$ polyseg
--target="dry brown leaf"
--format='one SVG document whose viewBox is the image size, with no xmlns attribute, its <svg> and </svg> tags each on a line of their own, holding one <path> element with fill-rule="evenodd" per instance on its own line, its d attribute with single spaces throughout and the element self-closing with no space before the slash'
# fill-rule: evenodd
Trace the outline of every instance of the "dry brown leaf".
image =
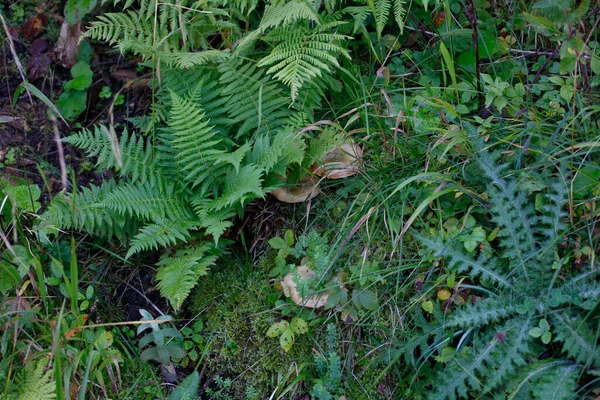
<svg viewBox="0 0 600 400">
<path fill-rule="evenodd" d="M 76 23 L 71 27 L 65 19 L 62 24 L 59 38 L 55 46 L 55 52 L 57 63 L 66 68 L 72 67 L 77 61 L 77 56 L 79 52 L 79 39 L 83 33 L 81 29 L 81 22 Z"/>
<path fill-rule="evenodd" d="M 320 308 L 325 306 L 331 292 L 330 290 L 315 294 L 305 299 L 300 294 L 294 281 L 294 274 L 290 272 L 285 276 L 281 282 L 282 287 L 287 298 L 290 297 L 295 304 L 308 308 Z M 305 280 L 309 278 L 315 278 L 316 276 L 314 272 L 306 266 L 302 265 L 297 267 L 296 273 L 301 280 Z M 341 283 L 342 279 L 340 273 L 330 280 L 331 283 L 335 282 L 339 284 L 341 289 L 346 290 Z"/>
<path fill-rule="evenodd" d="M 312 172 L 316 175 L 330 179 L 338 179 L 347 177 L 357 174 L 360 168 L 360 163 L 363 153 L 362 149 L 357 143 L 346 143 L 336 147 L 330 151 L 321 159 L 319 163 L 314 164 L 311 168 Z"/>
<path fill-rule="evenodd" d="M 43 14 L 39 14 L 39 15 L 32 17 L 24 24 L 22 28 L 22 32 L 23 36 L 30 41 L 39 36 L 43 29 L 46 24 L 47 26 L 47 17 Z"/>
<path fill-rule="evenodd" d="M 315 197 L 319 192 L 317 185 L 313 180 L 309 180 L 304 183 L 292 186 L 287 186 L 281 187 L 270 192 L 270 194 L 277 198 L 280 201 L 287 203 L 299 203 L 307 201 Z"/>
</svg>

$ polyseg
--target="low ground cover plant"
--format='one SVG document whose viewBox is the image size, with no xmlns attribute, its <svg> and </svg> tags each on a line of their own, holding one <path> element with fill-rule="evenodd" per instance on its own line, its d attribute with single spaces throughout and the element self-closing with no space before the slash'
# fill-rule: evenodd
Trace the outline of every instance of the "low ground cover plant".
<svg viewBox="0 0 600 400">
<path fill-rule="evenodd" d="M 6 398 L 244 398 L 313 399 L 594 398 L 599 395 L 598 210 L 600 168 L 598 164 L 600 60 L 598 35 L 599 7 L 591 1 L 486 2 L 477 0 L 276 1 L 180 0 L 77 1 L 51 2 L 64 16 L 54 59 L 36 38 L 48 24 L 44 10 L 26 6 L 0 7 L 9 55 L 31 54 L 31 69 L 10 64 L 16 80 L 31 79 L 8 91 L 7 106 L 33 114 L 26 101 L 43 108 L 45 138 L 58 137 L 57 157 L 25 163 L 35 152 L 25 146 L 0 152 L 0 229 L 2 244 L 0 264 L 0 378 Z M 41 59 L 44 68 L 65 76 L 50 94 L 39 73 Z M 102 71 L 106 55 L 117 57 L 118 70 Z M 16 119 L 0 114 L 0 123 L 15 129 Z M 108 77 L 126 78 L 119 90 Z M 104 112 L 88 100 L 108 102 Z M 67 58 L 64 40 L 76 47 Z M 36 15 L 21 27 L 26 11 Z"/>
</svg>

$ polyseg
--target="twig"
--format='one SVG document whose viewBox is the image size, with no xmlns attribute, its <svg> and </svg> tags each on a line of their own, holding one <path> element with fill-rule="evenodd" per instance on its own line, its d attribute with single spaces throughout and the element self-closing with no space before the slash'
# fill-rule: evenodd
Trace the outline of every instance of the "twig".
<svg viewBox="0 0 600 400">
<path fill-rule="evenodd" d="M 52 113 L 48 113 L 48 118 L 52 121 L 54 134 L 54 138 L 57 146 L 59 161 L 61 172 L 61 180 L 62 188 L 66 191 L 68 185 L 67 172 L 67 168 L 64 154 L 64 150 L 61 139 L 57 121 L 56 117 Z"/>
</svg>

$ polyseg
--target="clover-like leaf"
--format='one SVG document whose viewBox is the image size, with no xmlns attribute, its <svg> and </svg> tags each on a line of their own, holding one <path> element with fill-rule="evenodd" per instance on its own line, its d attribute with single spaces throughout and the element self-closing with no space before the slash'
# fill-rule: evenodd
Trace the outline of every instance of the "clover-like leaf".
<svg viewBox="0 0 600 400">
<path fill-rule="evenodd" d="M 308 332 L 308 326 L 307 322 L 303 319 L 298 317 L 294 317 L 291 322 L 290 326 L 292 331 L 297 334 L 303 334 L 307 332 Z"/>
<path fill-rule="evenodd" d="M 269 328 L 267 332 L 267 336 L 273 338 L 278 336 L 282 334 L 285 330 L 289 328 L 289 324 L 288 322 L 283 320 L 277 323 L 275 323 Z"/>
</svg>

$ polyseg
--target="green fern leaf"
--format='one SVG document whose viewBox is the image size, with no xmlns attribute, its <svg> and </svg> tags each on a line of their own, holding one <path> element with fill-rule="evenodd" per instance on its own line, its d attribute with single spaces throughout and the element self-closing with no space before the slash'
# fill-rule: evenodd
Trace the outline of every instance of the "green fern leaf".
<svg viewBox="0 0 600 400">
<path fill-rule="evenodd" d="M 216 245 L 218 244 L 218 240 L 226 230 L 234 224 L 229 220 L 236 215 L 236 210 L 233 208 L 227 208 L 217 211 L 212 210 L 211 207 L 212 201 L 209 199 L 198 195 L 191 199 L 191 203 L 198 218 L 199 224 L 199 228 L 204 228 L 207 234 L 212 235 Z"/>
<path fill-rule="evenodd" d="M 148 184 L 132 183 L 117 188 L 107 195 L 103 203 L 107 208 L 129 218 L 134 217 L 147 220 L 167 218 L 172 220 L 187 219 L 192 217 L 191 212 L 188 211 L 186 203 L 175 195 L 172 188 L 166 187 L 164 192 L 159 187 Z"/>
<path fill-rule="evenodd" d="M 114 130 L 100 124 L 92 131 L 85 129 L 66 138 L 63 141 L 86 151 L 88 157 L 97 157 L 96 166 L 100 169 L 116 169 L 122 177 L 127 177 L 134 181 L 138 181 L 142 183 L 148 182 L 154 186 L 162 186 L 166 180 L 153 156 L 153 147 L 149 139 L 144 139 L 124 129 L 119 138 L 117 138 Z"/>
<path fill-rule="evenodd" d="M 403 32 L 404 26 L 404 22 L 406 11 L 405 7 L 404 9 L 405 0 L 394 0 L 394 14 L 395 20 L 397 24 L 400 29 L 400 34 L 404 33 Z"/>
<path fill-rule="evenodd" d="M 157 249 L 171 245 L 177 244 L 179 242 L 185 242 L 190 237 L 189 230 L 193 229 L 193 224 L 189 222 L 180 220 L 176 221 L 164 220 L 157 220 L 153 223 L 145 226 L 140 231 L 131 241 L 131 245 L 127 253 L 126 259 L 138 252 L 153 249 Z"/>
<path fill-rule="evenodd" d="M 269 33 L 263 40 L 270 42 L 280 42 L 270 53 L 259 62 L 258 67 L 272 65 L 267 72 L 274 73 L 276 78 L 291 88 L 292 102 L 296 100 L 299 89 L 308 82 L 322 76 L 323 73 L 330 73 L 333 67 L 340 67 L 336 56 L 343 55 L 350 60 L 349 52 L 338 44 L 350 37 L 327 32 L 346 22 L 334 22 L 325 25 L 321 25 L 312 30 L 297 27 L 293 30 L 282 28 L 276 29 Z"/>
<path fill-rule="evenodd" d="M 302 20 L 307 20 L 319 24 L 319 17 L 317 11 L 308 1 L 302 0 L 293 0 L 289 1 L 281 1 L 269 3 L 266 7 L 259 26 L 259 32 L 264 32 L 268 29 L 283 26 L 291 25 L 297 21 Z"/>
<path fill-rule="evenodd" d="M 48 364 L 44 359 L 36 363 L 34 369 L 27 365 L 25 368 L 17 377 L 17 400 L 47 400 L 56 399 L 56 384 L 51 378 L 52 370 L 45 371 Z"/>
<path fill-rule="evenodd" d="M 177 68 L 186 69 L 196 66 L 222 62 L 226 60 L 231 56 L 228 51 L 216 50 L 207 50 L 199 52 L 178 52 L 174 53 L 167 58 L 167 65 L 174 64 Z"/>
<path fill-rule="evenodd" d="M 178 250 L 173 256 L 169 255 L 163 255 L 157 265 L 158 267 L 156 277 L 161 295 L 167 298 L 177 312 L 193 288 L 197 283 L 199 277 L 207 274 L 208 267 L 214 264 L 217 258 L 215 255 L 207 255 L 206 252 L 210 249 L 210 245 L 204 244 Z"/>
<path fill-rule="evenodd" d="M 239 173 L 232 171 L 227 175 L 223 192 L 219 198 L 215 199 L 211 205 L 211 209 L 217 211 L 236 204 L 245 204 L 248 200 L 252 200 L 258 197 L 264 197 L 265 193 L 262 187 L 262 178 L 263 170 L 252 165 L 246 165 L 240 169 Z"/>
<path fill-rule="evenodd" d="M 220 84 L 223 88 L 222 94 L 227 100 L 224 108 L 230 116 L 239 126 L 235 138 L 240 138 L 254 131 L 254 135 L 274 134 L 277 130 L 289 124 L 294 111 L 288 108 L 289 98 L 283 94 L 282 88 L 273 82 L 265 75 L 263 70 L 250 63 L 246 63 L 241 60 L 235 60 L 235 62 L 222 63 L 218 71 L 221 73 Z"/>
<path fill-rule="evenodd" d="M 392 4 L 392 0 L 369 0 L 368 3 L 370 7 L 375 18 L 376 26 L 376 30 L 379 38 L 381 34 L 387 22 Z"/>
<path fill-rule="evenodd" d="M 194 186 L 207 184 L 206 180 L 216 181 L 223 172 L 213 167 L 226 152 L 221 146 L 222 139 L 218 139 L 216 132 L 205 118 L 205 115 L 199 107 L 189 100 L 181 98 L 172 92 L 172 107 L 169 119 L 169 128 L 173 135 L 172 146 L 177 152 L 176 160 L 186 174 L 185 179 Z"/>
</svg>

